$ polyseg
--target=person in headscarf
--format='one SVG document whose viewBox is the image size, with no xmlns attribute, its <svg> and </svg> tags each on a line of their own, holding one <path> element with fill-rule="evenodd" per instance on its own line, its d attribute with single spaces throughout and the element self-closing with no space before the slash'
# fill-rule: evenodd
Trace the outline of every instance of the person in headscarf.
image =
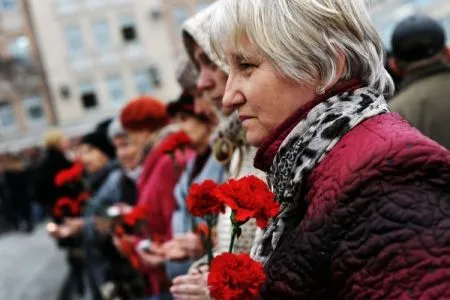
<svg viewBox="0 0 450 300">
<path fill-rule="evenodd" d="M 229 178 L 239 178 L 249 175 L 255 175 L 264 179 L 264 174 L 252 167 L 255 152 L 255 148 L 250 147 L 246 141 L 240 120 L 234 112 L 222 105 L 222 99 L 224 95 L 229 69 L 226 63 L 213 53 L 209 40 L 209 26 L 218 3 L 215 3 L 185 22 L 182 27 L 182 36 L 186 51 L 196 67 L 198 74 L 196 85 L 199 96 L 195 102 L 195 112 L 217 119 L 218 128 L 214 134 L 212 148 L 212 152 L 218 162 L 223 164 L 227 170 Z M 197 274 L 197 266 L 204 263 L 207 259 L 202 259 L 191 268 L 193 273 L 175 278 L 173 286 L 171 290 L 176 297 L 187 297 L 194 296 L 200 299 L 208 299 L 207 290 L 204 279 L 207 273 Z M 217 243 L 215 252 L 220 253 L 228 250 L 231 239 L 232 226 L 230 221 L 231 211 L 228 207 L 225 214 L 219 215 L 217 227 Z M 256 223 L 252 221 L 242 226 L 242 236 L 236 241 L 234 249 L 237 252 L 250 252 L 256 231 Z M 188 250 L 188 241 L 184 247 Z"/>
</svg>

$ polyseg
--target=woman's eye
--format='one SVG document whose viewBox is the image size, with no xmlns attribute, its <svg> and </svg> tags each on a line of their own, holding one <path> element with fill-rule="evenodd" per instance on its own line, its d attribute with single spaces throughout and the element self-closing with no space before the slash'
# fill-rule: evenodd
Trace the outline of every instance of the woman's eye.
<svg viewBox="0 0 450 300">
<path fill-rule="evenodd" d="M 245 62 L 241 62 L 240 64 L 239 62 L 239 68 L 242 70 L 247 70 L 254 67 L 256 65 L 254 65 L 250 63 Z"/>
</svg>

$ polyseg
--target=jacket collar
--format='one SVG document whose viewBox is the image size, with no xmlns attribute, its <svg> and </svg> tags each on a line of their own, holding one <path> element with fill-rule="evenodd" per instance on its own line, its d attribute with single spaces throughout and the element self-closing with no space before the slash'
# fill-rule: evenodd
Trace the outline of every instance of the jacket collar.
<svg viewBox="0 0 450 300">
<path fill-rule="evenodd" d="M 411 71 L 405 76 L 400 85 L 399 90 L 403 90 L 407 88 L 414 83 L 428 77 L 436 75 L 443 73 L 450 72 L 450 65 L 441 62 L 437 62 Z"/>
</svg>

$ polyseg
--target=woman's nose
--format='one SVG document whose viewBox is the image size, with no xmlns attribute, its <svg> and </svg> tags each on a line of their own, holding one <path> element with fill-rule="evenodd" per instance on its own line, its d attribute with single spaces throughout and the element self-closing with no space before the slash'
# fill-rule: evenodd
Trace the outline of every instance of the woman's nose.
<svg viewBox="0 0 450 300">
<path fill-rule="evenodd" d="M 197 81 L 197 89 L 200 91 L 198 92 L 202 92 L 210 90 L 214 88 L 214 81 L 212 75 L 212 73 L 204 67 L 203 66 L 200 72 L 199 77 Z"/>
<path fill-rule="evenodd" d="M 237 108 L 245 103 L 245 98 L 242 92 L 239 88 L 237 84 L 233 81 L 231 77 L 229 77 L 226 86 L 224 95 L 222 101 L 223 107 L 229 110 L 233 110 Z"/>
</svg>

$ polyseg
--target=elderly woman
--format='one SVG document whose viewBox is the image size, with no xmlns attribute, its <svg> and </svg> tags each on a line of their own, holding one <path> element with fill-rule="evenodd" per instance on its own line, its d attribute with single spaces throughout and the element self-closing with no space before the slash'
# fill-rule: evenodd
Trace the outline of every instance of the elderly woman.
<svg viewBox="0 0 450 300">
<path fill-rule="evenodd" d="M 211 25 L 212 44 L 215 52 L 226 59 L 230 70 L 223 102 L 226 107 L 238 110 L 248 141 L 258 147 L 254 165 L 267 172 L 271 186 L 283 209 L 251 251 L 254 257 L 265 265 L 268 278 L 261 291 L 261 299 L 425 299 L 450 297 L 450 217 L 448 209 L 450 202 L 450 152 L 424 136 L 387 108 L 385 97 L 393 92 L 393 82 L 383 66 L 382 42 L 371 22 L 362 0 L 303 1 L 299 0 L 222 0 Z"/>
</svg>

